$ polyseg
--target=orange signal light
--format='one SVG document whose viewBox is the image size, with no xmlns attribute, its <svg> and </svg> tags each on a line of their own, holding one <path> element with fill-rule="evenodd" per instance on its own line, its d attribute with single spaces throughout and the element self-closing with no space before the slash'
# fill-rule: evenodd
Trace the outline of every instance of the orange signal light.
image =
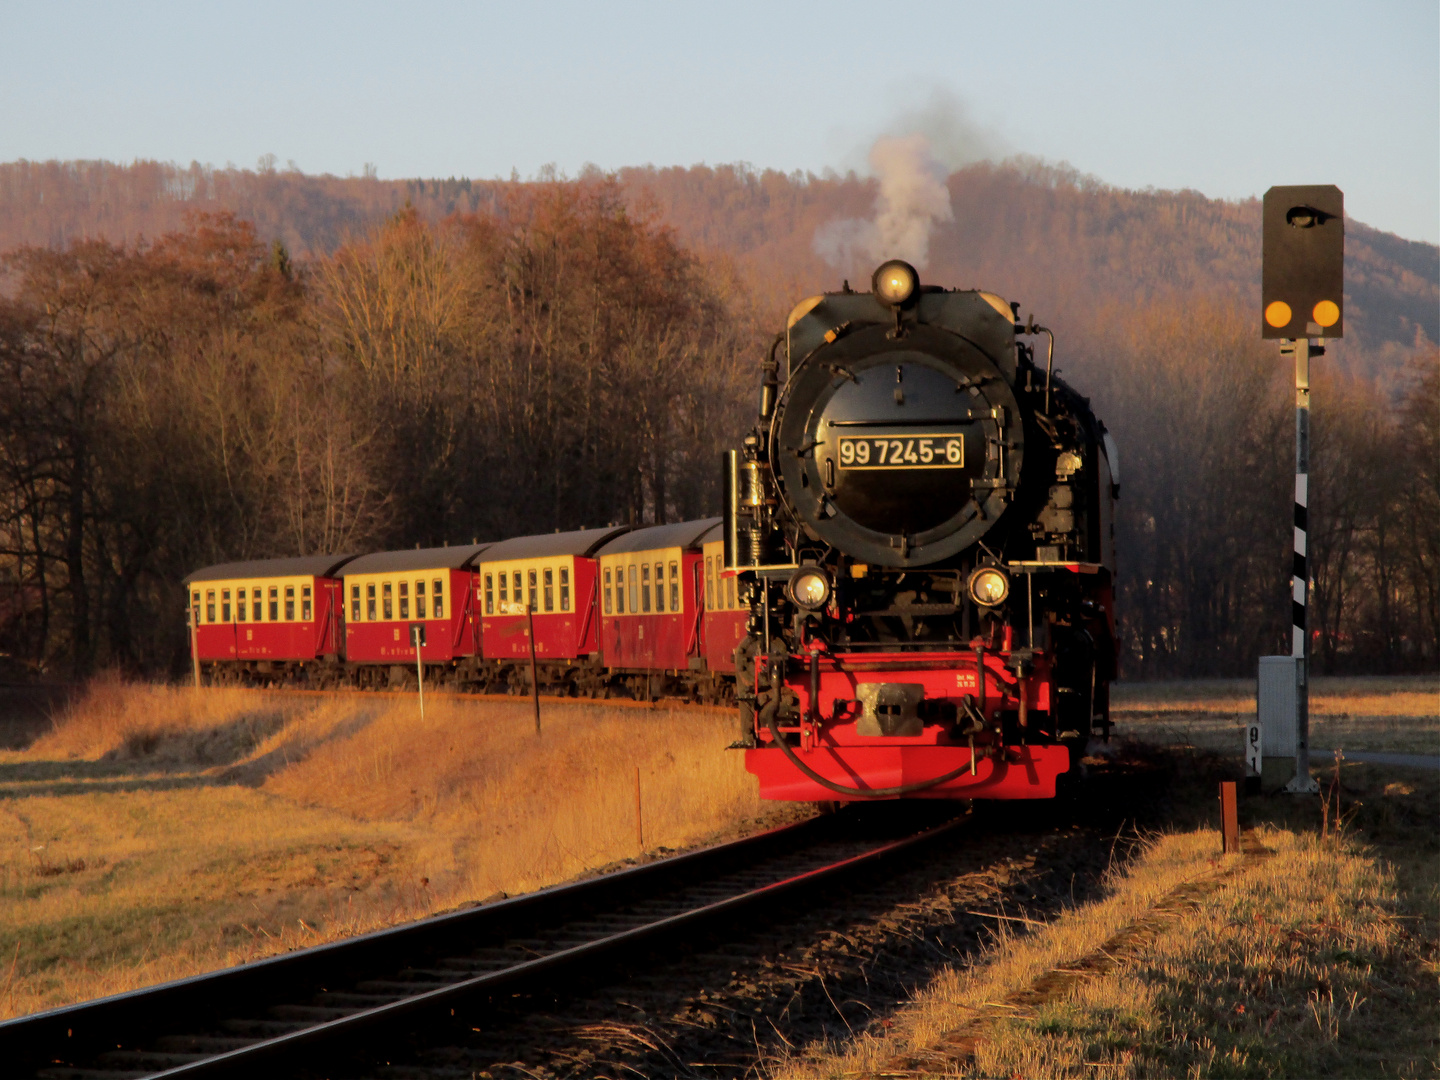
<svg viewBox="0 0 1440 1080">
<path fill-rule="evenodd" d="M 1340 309 L 1335 302 L 1328 300 L 1323 300 L 1316 304 L 1313 310 L 1313 319 L 1320 327 L 1327 328 L 1336 324 L 1340 315 Z"/>
<path fill-rule="evenodd" d="M 1286 302 L 1276 300 L 1267 306 L 1264 313 L 1267 324 L 1277 328 L 1288 326 L 1292 319 L 1292 310 Z M 1338 317 L 1338 308 L 1335 315 Z"/>
</svg>

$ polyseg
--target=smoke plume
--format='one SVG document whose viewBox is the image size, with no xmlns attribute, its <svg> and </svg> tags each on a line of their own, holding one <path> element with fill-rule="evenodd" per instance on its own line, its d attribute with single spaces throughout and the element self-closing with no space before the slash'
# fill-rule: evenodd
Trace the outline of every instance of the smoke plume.
<svg viewBox="0 0 1440 1080">
<path fill-rule="evenodd" d="M 871 219 L 834 219 L 815 231 L 814 251 L 832 265 L 846 270 L 872 266 L 886 258 L 902 258 L 921 268 L 928 261 L 930 237 L 934 224 L 954 221 L 946 180 L 950 170 L 1004 154 L 1004 143 L 996 133 L 973 122 L 963 102 L 943 89 L 935 89 L 922 107 L 900 115 L 891 130 L 904 133 L 882 135 L 869 147 L 868 166 L 879 187 Z"/>
<path fill-rule="evenodd" d="M 886 258 L 902 258 L 918 267 L 926 264 L 932 224 L 954 220 L 943 168 L 932 153 L 929 139 L 921 134 L 886 136 L 877 139 L 870 151 L 869 162 L 879 184 L 873 219 L 837 219 L 816 230 L 814 250 L 833 265 L 844 268 L 877 262 Z"/>
</svg>

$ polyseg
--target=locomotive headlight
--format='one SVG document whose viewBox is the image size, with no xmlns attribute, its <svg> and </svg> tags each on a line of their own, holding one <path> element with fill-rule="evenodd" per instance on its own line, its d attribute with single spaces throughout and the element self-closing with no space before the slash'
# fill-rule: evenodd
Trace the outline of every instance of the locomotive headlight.
<svg viewBox="0 0 1440 1080">
<path fill-rule="evenodd" d="M 897 308 L 908 304 L 918 292 L 918 275 L 914 267 L 901 260 L 891 260 L 882 264 L 874 273 L 872 280 L 872 293 L 883 303 L 892 308 Z"/>
<path fill-rule="evenodd" d="M 971 598 L 976 604 L 986 607 L 994 607 L 1004 602 L 1009 592 L 1009 578 L 1001 571 L 992 567 L 980 568 L 972 573 L 968 581 L 968 591 Z"/>
<path fill-rule="evenodd" d="M 821 609 L 828 603 L 831 595 L 831 583 L 824 571 L 814 567 L 803 567 L 790 578 L 787 588 L 790 598 L 797 606 L 805 610 L 814 611 Z"/>
</svg>

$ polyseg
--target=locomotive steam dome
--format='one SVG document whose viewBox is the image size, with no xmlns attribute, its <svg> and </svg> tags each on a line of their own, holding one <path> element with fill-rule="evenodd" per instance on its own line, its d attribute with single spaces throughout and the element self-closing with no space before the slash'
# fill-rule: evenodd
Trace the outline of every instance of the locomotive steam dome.
<svg viewBox="0 0 1440 1080">
<path fill-rule="evenodd" d="M 770 462 L 785 504 L 806 532 L 861 562 L 894 567 L 927 565 L 949 557 L 977 542 L 1006 510 L 1018 484 L 1024 449 L 1023 423 L 1012 388 L 1016 368 L 1013 315 L 1002 299 L 987 293 L 921 288 L 915 278 L 915 290 L 903 305 L 882 294 L 834 293 L 803 302 L 792 315 L 786 341 L 792 371 L 771 420 Z"/>
</svg>

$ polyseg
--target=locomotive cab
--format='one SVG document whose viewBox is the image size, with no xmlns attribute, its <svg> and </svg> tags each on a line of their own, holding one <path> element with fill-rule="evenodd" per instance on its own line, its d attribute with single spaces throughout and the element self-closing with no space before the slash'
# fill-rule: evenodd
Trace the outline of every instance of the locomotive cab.
<svg viewBox="0 0 1440 1080">
<path fill-rule="evenodd" d="M 870 294 L 846 291 L 809 298 L 794 309 L 763 370 L 758 423 L 727 465 L 726 566 L 737 575 L 751 613 L 735 657 L 747 764 L 768 798 L 1047 797 L 1095 727 L 1108 723 L 1108 682 L 1113 674 L 1113 445 L 1085 399 L 1053 375 L 1053 337 L 993 293 L 923 286 L 913 267 L 894 260 L 877 269 Z"/>
</svg>

